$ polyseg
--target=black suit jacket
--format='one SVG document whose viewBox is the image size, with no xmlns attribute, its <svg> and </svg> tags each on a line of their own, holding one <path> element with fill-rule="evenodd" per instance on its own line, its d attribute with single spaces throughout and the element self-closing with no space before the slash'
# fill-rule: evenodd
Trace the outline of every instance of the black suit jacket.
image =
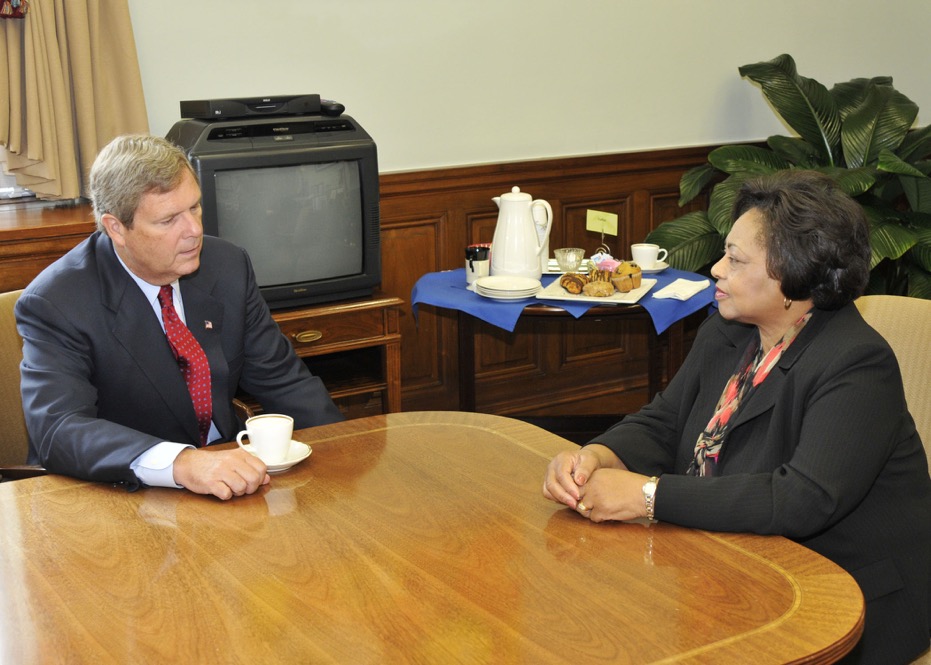
<svg viewBox="0 0 931 665">
<path fill-rule="evenodd" d="M 49 471 L 97 481 L 123 482 L 134 488 L 140 484 L 128 465 L 140 454 L 163 440 L 196 444 L 199 440 L 196 418 L 187 389 L 154 310 L 118 260 L 109 237 L 97 232 L 42 272 L 23 292 L 15 308 L 18 329 L 23 339 L 22 396 L 30 438 L 29 462 L 43 464 Z M 239 386 L 255 397 L 267 411 L 293 415 L 296 429 L 343 419 L 320 380 L 311 375 L 280 331 L 259 292 L 250 260 L 243 250 L 218 238 L 204 237 L 199 271 L 180 280 L 187 324 L 208 356 L 212 377 L 213 419 L 224 440 L 234 439 L 241 425 L 230 403 Z"/>
<path fill-rule="evenodd" d="M 863 321 L 853 303 L 835 312 L 817 310 L 760 387 L 738 411 L 727 433 L 715 479 L 685 476 L 698 436 L 708 423 L 726 382 L 735 370 L 747 345 L 758 333 L 754 327 L 728 322 L 716 314 L 704 323 L 684 364 L 665 390 L 648 405 L 595 440 L 609 446 L 632 471 L 662 476 L 656 494 L 655 512 L 658 519 L 702 529 L 787 535 L 838 563 L 858 581 L 867 602 L 866 631 L 859 650 L 866 661 L 903 662 L 928 647 L 931 563 L 931 486 L 926 455 L 906 405 L 898 364 L 888 344 Z"/>
</svg>

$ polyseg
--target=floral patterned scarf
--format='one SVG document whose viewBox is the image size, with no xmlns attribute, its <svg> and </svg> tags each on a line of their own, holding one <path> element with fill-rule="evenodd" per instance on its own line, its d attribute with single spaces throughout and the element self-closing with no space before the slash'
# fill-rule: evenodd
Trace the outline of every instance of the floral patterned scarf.
<svg viewBox="0 0 931 665">
<path fill-rule="evenodd" d="M 811 317 L 811 311 L 804 315 L 788 330 L 777 344 L 764 355 L 759 339 L 750 344 L 736 371 L 728 381 L 718 402 L 714 414 L 697 441 L 692 461 L 686 473 L 703 477 L 714 476 L 728 426 L 739 407 L 749 399 L 756 387 L 760 385 Z"/>
</svg>

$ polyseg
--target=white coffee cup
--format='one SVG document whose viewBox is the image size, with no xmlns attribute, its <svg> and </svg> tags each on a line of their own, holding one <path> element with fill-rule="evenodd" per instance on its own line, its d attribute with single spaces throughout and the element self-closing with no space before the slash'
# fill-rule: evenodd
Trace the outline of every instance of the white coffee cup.
<svg viewBox="0 0 931 665">
<path fill-rule="evenodd" d="M 490 259 L 478 260 L 466 259 L 465 266 L 467 284 L 471 285 L 475 280 L 481 277 L 488 276 L 490 273 Z"/>
<path fill-rule="evenodd" d="M 246 419 L 246 430 L 241 431 L 237 434 L 236 441 L 243 448 L 243 438 L 247 436 L 253 450 L 259 458 L 268 465 L 283 463 L 287 458 L 292 438 L 293 428 L 293 418 L 289 416 L 280 414 L 262 414 Z"/>
<path fill-rule="evenodd" d="M 476 279 L 490 275 L 490 248 L 486 245 L 478 245 L 470 245 L 465 248 L 465 268 L 467 284 L 471 286 Z"/>
<path fill-rule="evenodd" d="M 643 243 L 631 244 L 631 251 L 633 262 L 637 264 L 643 269 L 649 270 L 654 268 L 658 262 L 664 261 L 668 255 L 667 250 L 660 248 L 657 244 Z"/>
</svg>

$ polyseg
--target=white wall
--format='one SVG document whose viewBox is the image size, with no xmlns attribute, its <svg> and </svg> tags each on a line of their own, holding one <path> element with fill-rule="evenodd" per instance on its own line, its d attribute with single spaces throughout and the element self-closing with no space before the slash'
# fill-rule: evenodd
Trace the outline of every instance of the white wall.
<svg viewBox="0 0 931 665">
<path fill-rule="evenodd" d="M 892 75 L 896 88 L 920 105 L 919 126 L 931 122 L 931 82 L 924 53 L 931 9 L 929 0 L 505 0 L 279 0 L 263 3 L 246 0 L 199 0 L 175 6 L 149 0 L 129 0 L 152 133 L 164 135 L 179 118 L 179 100 L 313 93 L 339 101 L 375 137 L 382 172 L 762 139 L 774 133 L 787 133 L 754 84 L 738 76 L 737 67 L 788 53 L 795 58 L 800 73 L 828 86 L 856 77 Z"/>
</svg>

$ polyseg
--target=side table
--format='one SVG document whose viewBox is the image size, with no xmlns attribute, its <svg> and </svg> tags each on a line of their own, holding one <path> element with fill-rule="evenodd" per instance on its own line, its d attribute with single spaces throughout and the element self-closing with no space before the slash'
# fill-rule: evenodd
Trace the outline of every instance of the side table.
<svg viewBox="0 0 931 665">
<path fill-rule="evenodd" d="M 415 317 L 417 304 L 426 304 L 456 311 L 458 319 L 459 409 L 472 412 L 476 409 L 475 374 L 475 323 L 477 319 L 512 332 L 518 320 L 525 317 L 563 317 L 570 321 L 584 317 L 597 319 L 620 317 L 648 318 L 652 323 L 648 339 L 648 388 L 650 397 L 661 389 L 663 381 L 662 354 L 668 351 L 670 376 L 684 360 L 682 320 L 713 303 L 714 285 L 710 286 L 686 301 L 653 298 L 652 294 L 678 278 L 705 279 L 700 275 L 670 268 L 659 274 L 649 275 L 658 282 L 636 305 L 604 305 L 587 302 L 547 301 L 534 298 L 506 302 L 485 298 L 467 290 L 464 269 L 424 274 L 415 285 L 410 300 Z M 544 288 L 556 279 L 557 275 L 544 275 L 542 281 Z"/>
</svg>

